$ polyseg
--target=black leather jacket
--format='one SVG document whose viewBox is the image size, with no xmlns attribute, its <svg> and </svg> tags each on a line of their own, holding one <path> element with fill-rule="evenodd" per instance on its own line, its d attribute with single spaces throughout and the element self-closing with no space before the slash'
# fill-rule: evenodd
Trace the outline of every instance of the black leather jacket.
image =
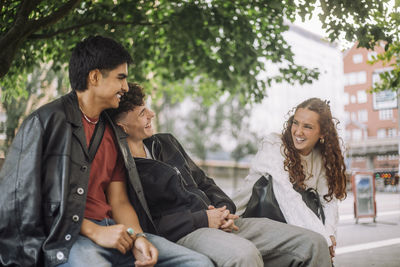
<svg viewBox="0 0 400 267">
<path fill-rule="evenodd" d="M 66 262 L 71 248 L 79 233 L 84 214 L 90 169 L 91 165 L 88 160 L 88 153 L 76 93 L 72 92 L 40 108 L 31 114 L 22 124 L 11 146 L 0 173 L 0 266 L 54 266 Z M 129 195 L 145 231 L 155 232 L 134 162 L 130 156 L 126 143 L 126 135 L 120 128 L 113 125 L 107 114 L 103 113 L 106 120 L 110 123 L 118 141 L 118 145 L 125 161 L 127 167 Z"/>
<path fill-rule="evenodd" d="M 231 213 L 235 213 L 236 208 L 233 202 L 215 183 L 211 178 L 207 177 L 203 171 L 193 162 L 176 139 L 171 134 L 157 134 L 143 141 L 152 154 L 153 159 L 135 158 L 136 165 L 140 176 L 149 208 L 157 228 L 159 234 L 172 241 L 176 241 L 195 230 L 202 227 L 208 227 L 208 221 L 206 212 L 208 205 L 212 205 L 216 207 L 221 207 L 225 205 Z"/>
</svg>

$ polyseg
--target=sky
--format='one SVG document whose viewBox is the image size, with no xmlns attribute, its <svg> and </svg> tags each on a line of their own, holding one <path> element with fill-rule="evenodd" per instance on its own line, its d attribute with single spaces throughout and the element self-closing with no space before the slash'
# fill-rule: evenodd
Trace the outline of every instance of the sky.
<svg viewBox="0 0 400 267">
<path fill-rule="evenodd" d="M 326 40 L 328 35 L 327 35 L 324 29 L 322 29 L 322 23 L 319 21 L 318 16 L 318 11 L 313 15 L 312 19 L 307 20 L 303 22 L 301 20 L 300 16 L 296 16 L 298 17 L 294 23 L 295 25 L 300 26 L 308 31 L 312 32 L 313 33 L 326 38 Z M 348 42 L 349 41 L 341 40 L 337 40 L 336 42 L 341 50 L 344 50 L 352 47 L 353 44 Z"/>
</svg>

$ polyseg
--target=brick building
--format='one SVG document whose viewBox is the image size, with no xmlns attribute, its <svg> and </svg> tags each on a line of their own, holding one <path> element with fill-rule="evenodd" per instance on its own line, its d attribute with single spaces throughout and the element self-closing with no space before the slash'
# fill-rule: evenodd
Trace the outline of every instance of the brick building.
<svg viewBox="0 0 400 267">
<path fill-rule="evenodd" d="M 389 70 L 389 68 L 378 63 L 372 65 L 367 62 L 378 54 L 384 51 L 383 45 L 376 46 L 373 51 L 362 48 L 358 48 L 356 43 L 352 48 L 345 52 L 343 56 L 343 64 L 345 80 L 344 88 L 345 118 L 346 131 L 345 136 L 347 151 L 349 169 L 353 171 L 361 170 L 377 172 L 390 172 L 393 174 L 398 172 L 399 161 L 398 154 L 399 141 L 398 136 L 398 119 L 397 98 L 396 93 L 389 90 L 383 92 L 375 93 L 370 92 L 375 82 L 379 81 L 379 73 Z"/>
</svg>

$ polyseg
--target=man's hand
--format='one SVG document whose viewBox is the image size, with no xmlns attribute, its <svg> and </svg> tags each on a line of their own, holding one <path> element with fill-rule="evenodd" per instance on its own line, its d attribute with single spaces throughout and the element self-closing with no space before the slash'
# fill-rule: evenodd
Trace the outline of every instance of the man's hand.
<svg viewBox="0 0 400 267">
<path fill-rule="evenodd" d="M 234 230 L 239 230 L 239 228 L 234 224 L 234 220 L 238 218 L 238 216 L 233 214 L 230 214 L 230 211 L 224 206 L 220 208 L 215 208 L 215 207 L 211 205 L 209 206 L 208 207 L 207 213 L 209 220 L 209 227 L 212 227 L 210 224 L 210 217 L 209 215 L 210 211 L 218 211 L 222 212 L 221 217 L 222 221 L 220 221 L 220 223 L 218 227 L 213 227 L 214 228 L 218 228 L 222 230 L 227 232 L 231 232 Z M 214 225 L 217 226 L 217 224 Z"/>
<path fill-rule="evenodd" d="M 226 211 L 225 211 L 218 209 L 210 209 L 206 211 L 208 219 L 208 223 L 210 228 L 215 228 L 219 229 L 222 224 L 224 223 L 226 215 Z"/>
<path fill-rule="evenodd" d="M 220 229 L 226 232 L 238 231 L 239 229 L 239 227 L 235 225 L 234 220 L 238 218 L 238 216 L 237 215 L 229 214 L 227 218 L 226 218 L 224 223 L 220 226 Z"/>
<path fill-rule="evenodd" d="M 332 246 L 329 247 L 330 255 L 332 259 L 335 255 L 336 241 L 336 240 L 334 236 L 332 234 L 330 237 L 332 242 Z"/>
<path fill-rule="evenodd" d="M 127 227 L 121 224 L 109 226 L 102 226 L 96 225 L 93 229 L 92 237 L 90 239 L 100 246 L 108 248 L 114 248 L 118 250 L 123 254 L 132 249 L 134 242 L 133 240 L 126 231 Z"/>
<path fill-rule="evenodd" d="M 140 267 L 150 267 L 154 266 L 157 262 L 158 256 L 158 251 L 147 239 L 143 237 L 138 237 L 134 243 L 133 252 L 134 256 L 136 260 L 135 262 L 135 266 Z"/>
</svg>

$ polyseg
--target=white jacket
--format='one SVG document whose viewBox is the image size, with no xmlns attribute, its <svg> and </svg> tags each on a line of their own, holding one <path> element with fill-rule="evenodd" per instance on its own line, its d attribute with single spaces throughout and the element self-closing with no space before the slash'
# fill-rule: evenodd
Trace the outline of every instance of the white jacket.
<svg viewBox="0 0 400 267">
<path fill-rule="evenodd" d="M 304 202 L 300 194 L 294 190 L 287 171 L 285 171 L 283 163 L 284 157 L 281 148 L 282 143 L 279 134 L 270 134 L 262 140 L 258 151 L 251 164 L 249 175 L 245 178 L 246 184 L 236 192 L 232 197 L 237 207 L 237 214 L 240 215 L 245 211 L 247 204 L 251 196 L 253 186 L 260 177 L 268 173 L 273 177 L 273 188 L 276 199 L 285 218 L 287 223 L 312 230 L 324 236 L 329 246 L 333 245 L 330 236 L 332 235 L 336 237 L 336 232 L 338 220 L 338 210 L 337 199 L 335 198 L 328 202 L 322 198 L 328 191 L 328 187 L 324 168 L 322 164 L 322 159 L 319 151 L 314 149 L 311 154 L 301 159 L 309 162 L 313 160 L 312 169 L 313 177 L 306 179 L 305 184 L 308 188 L 312 187 L 318 191 L 326 218 L 324 224 Z"/>
</svg>

